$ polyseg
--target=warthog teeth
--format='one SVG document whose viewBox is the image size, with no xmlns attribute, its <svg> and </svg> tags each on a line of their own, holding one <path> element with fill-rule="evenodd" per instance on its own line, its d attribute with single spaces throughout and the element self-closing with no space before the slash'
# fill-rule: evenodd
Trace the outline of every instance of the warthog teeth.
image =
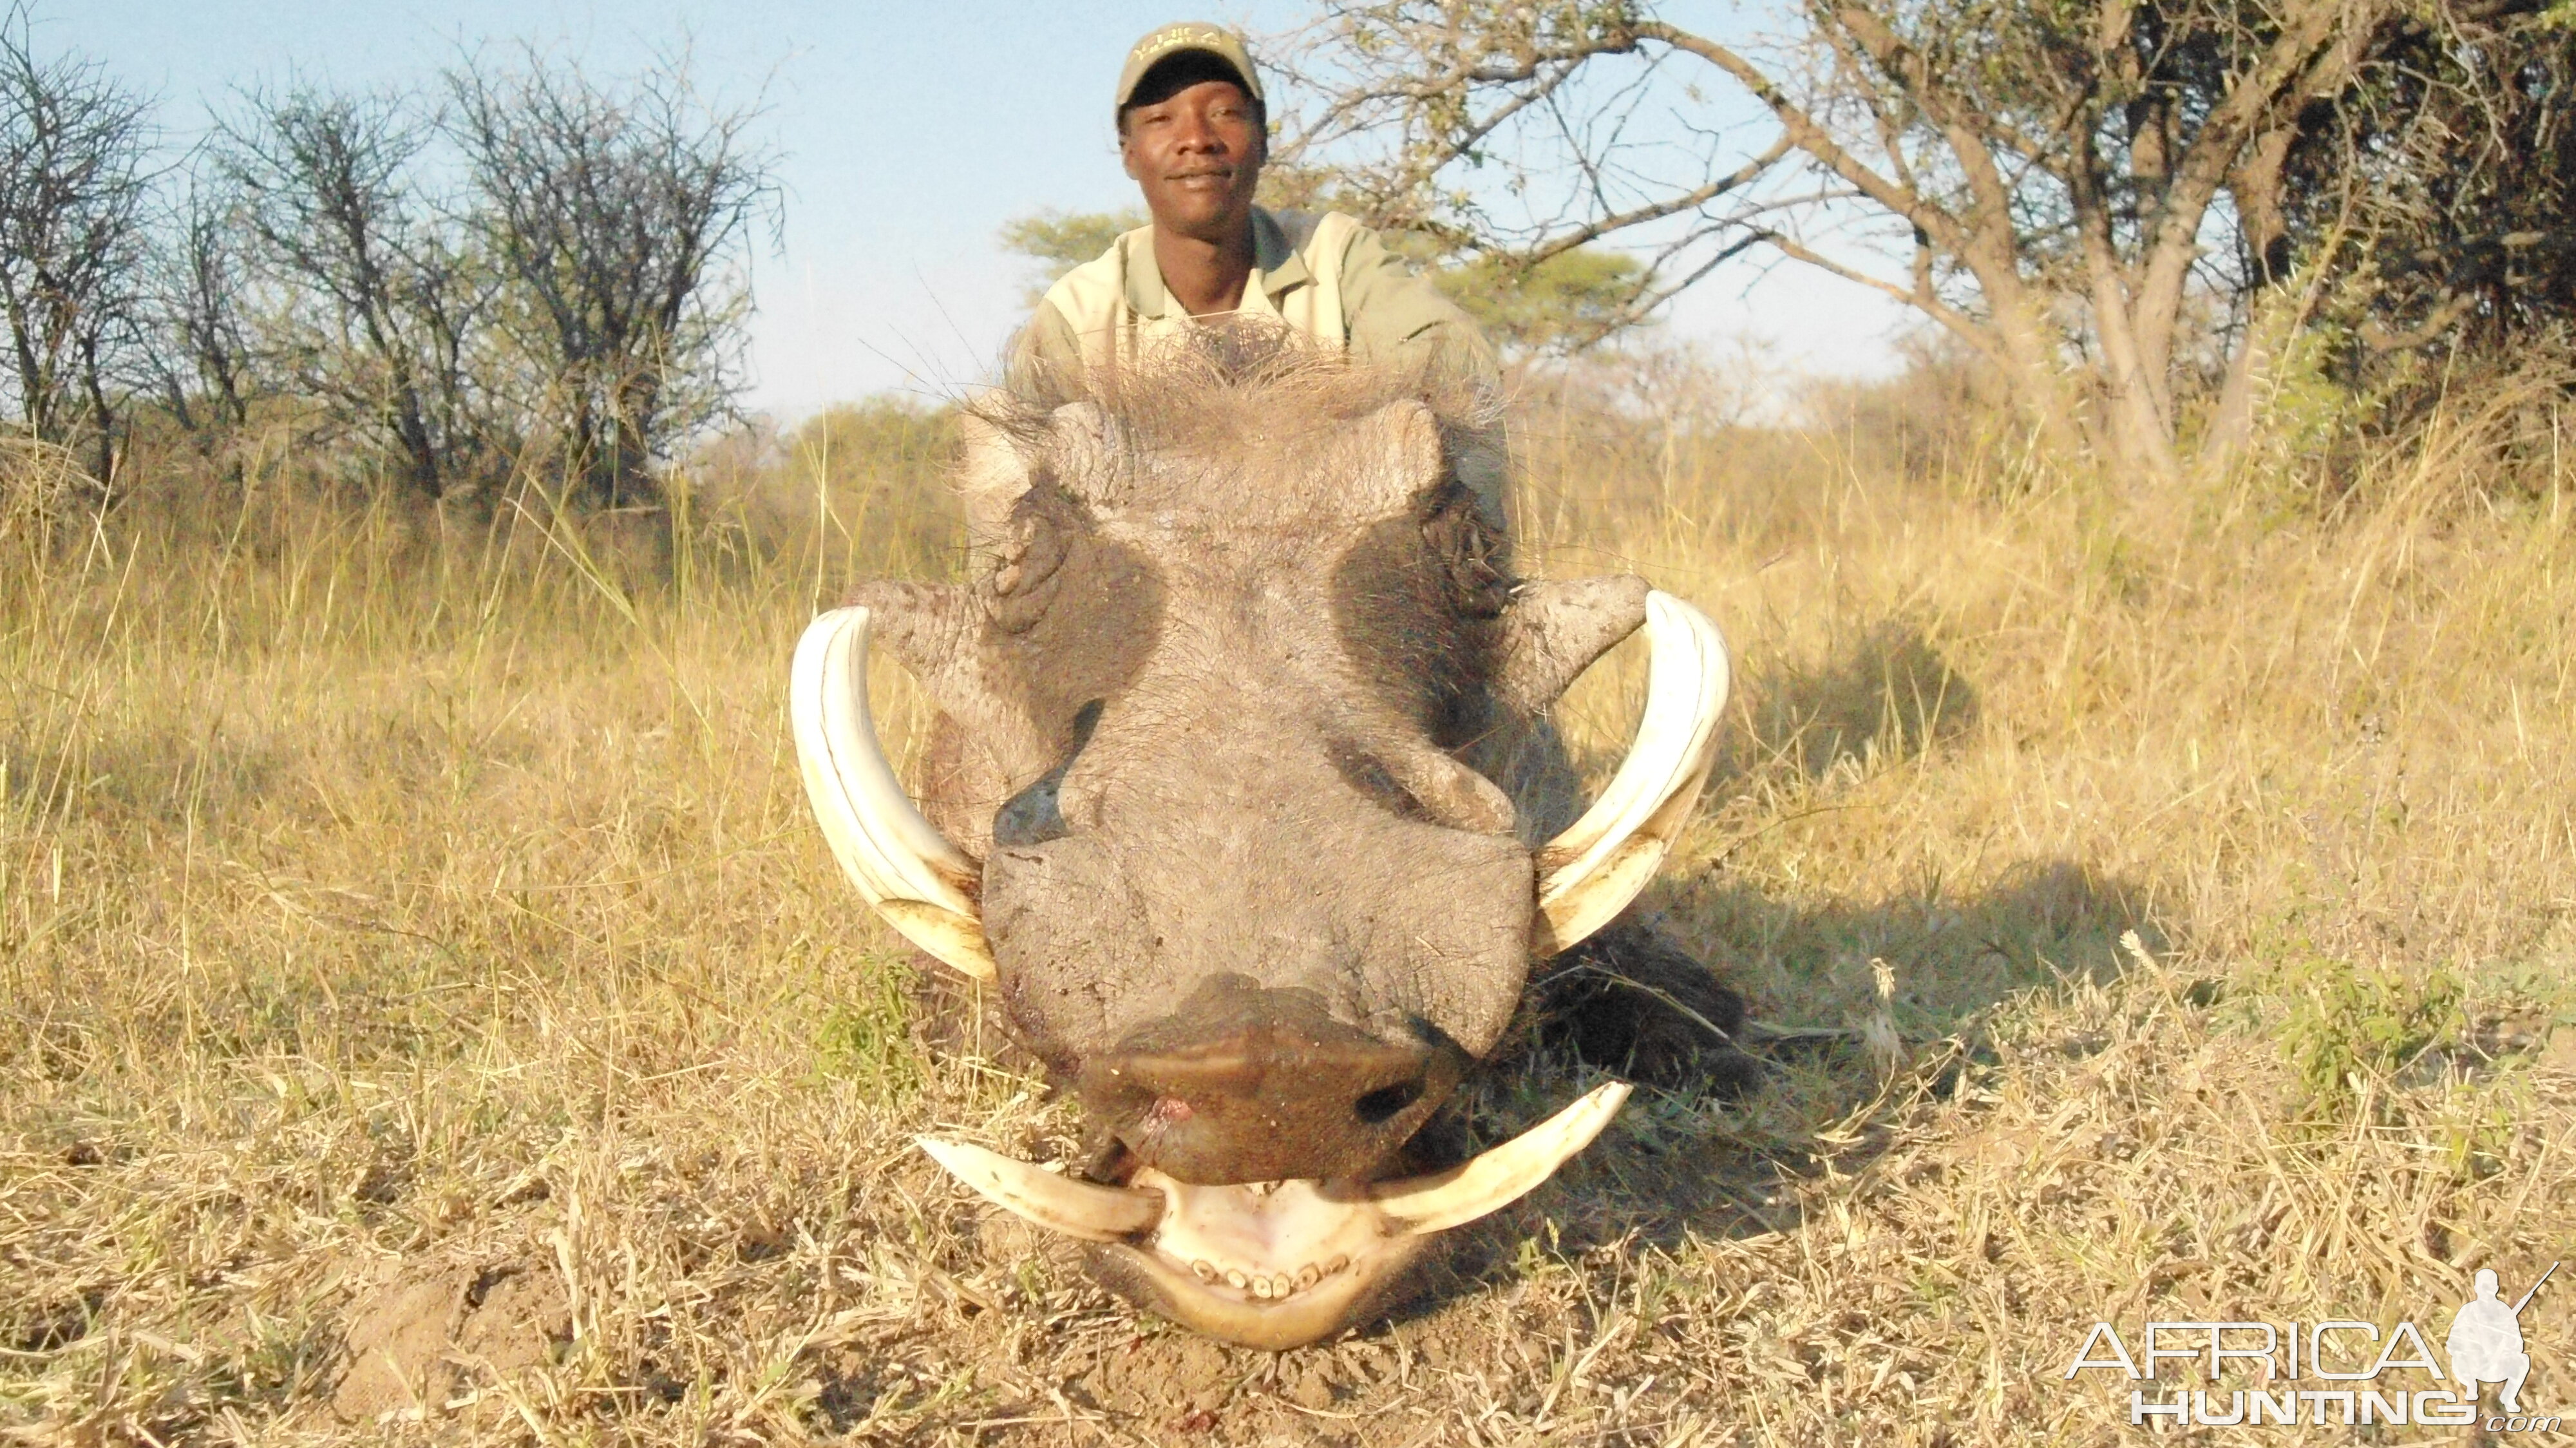
<svg viewBox="0 0 2576 1448">
<path fill-rule="evenodd" d="M 1038 1225 L 1083 1239 L 1103 1242 L 1127 1239 L 1151 1228 L 1162 1216 L 1163 1202 L 1159 1192 L 1110 1187 L 1074 1180 L 969 1144 L 917 1137 L 916 1144 L 950 1173 L 994 1203 Z"/>
<path fill-rule="evenodd" d="M 1351 1262 L 1347 1256 L 1337 1255 L 1327 1264 L 1308 1263 L 1292 1272 L 1283 1271 L 1275 1274 L 1248 1273 L 1240 1269 L 1221 1270 L 1205 1259 L 1194 1259 L 1189 1265 L 1192 1276 L 1212 1286 L 1227 1286 L 1259 1301 L 1284 1300 L 1346 1270 Z"/>
<path fill-rule="evenodd" d="M 1212 1285 L 1222 1282 L 1258 1300 L 1281 1300 L 1314 1287 L 1319 1283 L 1346 1270 L 1351 1262 L 1347 1256 L 1337 1255 L 1326 1265 L 1307 1263 L 1292 1273 L 1283 1271 L 1274 1275 L 1229 1271 L 1221 1274 L 1208 1262 L 1201 1260 L 1191 1263 L 1193 1274 Z"/>
</svg>

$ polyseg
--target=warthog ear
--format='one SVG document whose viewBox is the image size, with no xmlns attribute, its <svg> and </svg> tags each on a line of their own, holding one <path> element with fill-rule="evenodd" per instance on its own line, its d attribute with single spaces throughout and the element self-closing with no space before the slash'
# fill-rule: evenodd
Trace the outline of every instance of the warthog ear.
<svg viewBox="0 0 2576 1448">
<path fill-rule="evenodd" d="M 1113 484 L 1118 475 L 1112 463 L 1124 444 L 1119 423 L 1095 402 L 1068 403 L 1055 409 L 1050 426 L 1057 482 L 1072 496 L 1093 506 L 1115 506 L 1119 500 L 1114 494 Z"/>
<path fill-rule="evenodd" d="M 1013 437 L 972 404 L 960 411 L 961 462 L 957 485 L 968 521 L 969 547 L 979 562 L 978 573 L 990 567 L 989 559 L 1002 545 L 1002 537 L 1017 500 L 1029 489 L 1033 468 Z"/>
<path fill-rule="evenodd" d="M 1644 624 L 1649 587 L 1641 577 L 1621 576 L 1523 585 L 1503 612 L 1499 662 L 1491 685 L 1498 702 L 1515 713 L 1532 717 L 1549 708 L 1588 666 Z"/>
<path fill-rule="evenodd" d="M 1382 515 L 1400 513 L 1416 506 L 1448 480 L 1448 469 L 1440 425 L 1430 409 L 1420 401 L 1408 398 L 1389 403 L 1370 417 L 1359 429 L 1369 456 L 1359 502 L 1376 505 Z"/>
</svg>

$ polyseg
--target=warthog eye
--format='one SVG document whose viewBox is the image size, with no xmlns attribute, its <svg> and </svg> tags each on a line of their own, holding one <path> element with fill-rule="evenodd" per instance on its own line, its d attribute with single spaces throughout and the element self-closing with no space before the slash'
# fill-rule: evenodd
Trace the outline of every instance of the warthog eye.
<svg viewBox="0 0 2576 1448">
<path fill-rule="evenodd" d="M 1500 790 L 1471 769 L 1426 744 L 1391 741 L 1386 749 L 1374 752 L 1347 740 L 1333 741 L 1331 756 L 1338 773 L 1351 787 L 1402 818 L 1480 833 L 1504 833 L 1514 826 L 1513 806 Z"/>
<path fill-rule="evenodd" d="M 1507 606 L 1514 581 L 1508 574 L 1501 542 L 1477 514 L 1471 493 L 1453 479 L 1440 498 L 1439 505 L 1423 525 L 1424 540 L 1445 574 L 1451 605 L 1461 617 L 1479 619 L 1497 618 Z"/>
<path fill-rule="evenodd" d="M 1005 535 L 997 541 L 994 570 L 984 583 L 993 622 L 1006 633 L 1023 634 L 1046 613 L 1057 591 L 1058 574 L 1070 551 L 1070 541 L 1081 528 L 1075 505 L 1053 483 L 1032 487 L 1014 507 Z"/>
<path fill-rule="evenodd" d="M 992 829 L 993 840 L 999 845 L 1021 848 L 1034 847 L 1065 836 L 1071 831 L 1060 810 L 1060 789 L 1064 777 L 1089 741 L 1102 711 L 1102 702 L 1095 699 L 1084 704 L 1074 717 L 1072 744 L 1056 765 L 1035 782 L 1006 801 L 996 813 Z"/>
<path fill-rule="evenodd" d="M 1331 757 L 1336 770 L 1351 787 L 1403 818 L 1429 822 L 1432 816 L 1395 778 L 1379 759 L 1344 741 L 1334 741 Z"/>
</svg>

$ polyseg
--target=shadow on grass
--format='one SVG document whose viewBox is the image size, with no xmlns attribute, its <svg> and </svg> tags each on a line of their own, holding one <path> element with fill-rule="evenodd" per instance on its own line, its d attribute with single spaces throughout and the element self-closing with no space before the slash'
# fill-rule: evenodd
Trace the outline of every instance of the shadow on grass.
<svg viewBox="0 0 2576 1448">
<path fill-rule="evenodd" d="M 1922 896 L 1801 908 L 1715 875 L 1679 882 L 1663 895 L 1669 922 L 1751 998 L 1754 1020 L 1746 1045 L 1766 1065 L 1759 1093 L 1733 1102 L 1697 1089 L 1637 1092 L 1617 1125 L 1532 1198 L 1457 1234 L 1448 1256 L 1424 1269 L 1419 1290 L 1390 1315 L 1399 1326 L 1433 1316 L 1452 1301 L 1505 1285 L 1523 1273 L 1533 1241 L 1562 1259 L 1625 1242 L 1673 1252 L 1692 1239 L 1737 1238 L 1796 1230 L 1803 1224 L 1801 1179 L 1860 1171 L 1896 1141 L 1895 1122 L 1920 1096 L 1904 1088 L 1888 1091 L 1862 1037 L 1873 1016 L 1883 1019 L 1918 1062 L 1934 1063 L 1936 1094 L 1983 1054 L 1982 1020 L 2011 999 L 2113 980 L 2132 965 L 2120 937 L 2135 930 L 2153 950 L 2161 940 L 2144 915 L 2145 890 L 2063 859 L 2028 863 L 1985 892 L 1965 897 Z M 1522 1130 L 1618 1065 L 1541 1052 L 1492 1080 L 1474 1110 L 1471 1133 L 1480 1148 Z M 1888 965 L 1894 988 L 1881 1000 L 1877 963 Z"/>
</svg>

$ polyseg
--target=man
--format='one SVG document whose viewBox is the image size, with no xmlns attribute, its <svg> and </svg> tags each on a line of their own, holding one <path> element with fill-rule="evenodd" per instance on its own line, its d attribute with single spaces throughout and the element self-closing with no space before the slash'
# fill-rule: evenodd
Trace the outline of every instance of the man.
<svg viewBox="0 0 2576 1448">
<path fill-rule="evenodd" d="M 1124 169 L 1138 183 L 1152 222 L 1119 237 L 1104 254 L 1055 282 L 1018 340 L 1013 361 L 1013 389 L 1031 397 L 1057 396 L 1082 373 L 1119 367 L 1195 327 L 1241 318 L 1273 321 L 1363 363 L 1414 369 L 1451 385 L 1466 383 L 1492 396 L 1499 379 L 1493 351 L 1463 312 L 1386 248 L 1377 234 L 1346 215 L 1274 214 L 1253 204 L 1267 149 L 1266 107 L 1258 75 L 1239 37 L 1220 26 L 1191 23 L 1162 26 L 1131 46 L 1115 92 L 1115 117 Z M 1504 454 L 1498 425 L 1467 441 L 1457 466 L 1491 524 L 1503 527 Z"/>
</svg>

